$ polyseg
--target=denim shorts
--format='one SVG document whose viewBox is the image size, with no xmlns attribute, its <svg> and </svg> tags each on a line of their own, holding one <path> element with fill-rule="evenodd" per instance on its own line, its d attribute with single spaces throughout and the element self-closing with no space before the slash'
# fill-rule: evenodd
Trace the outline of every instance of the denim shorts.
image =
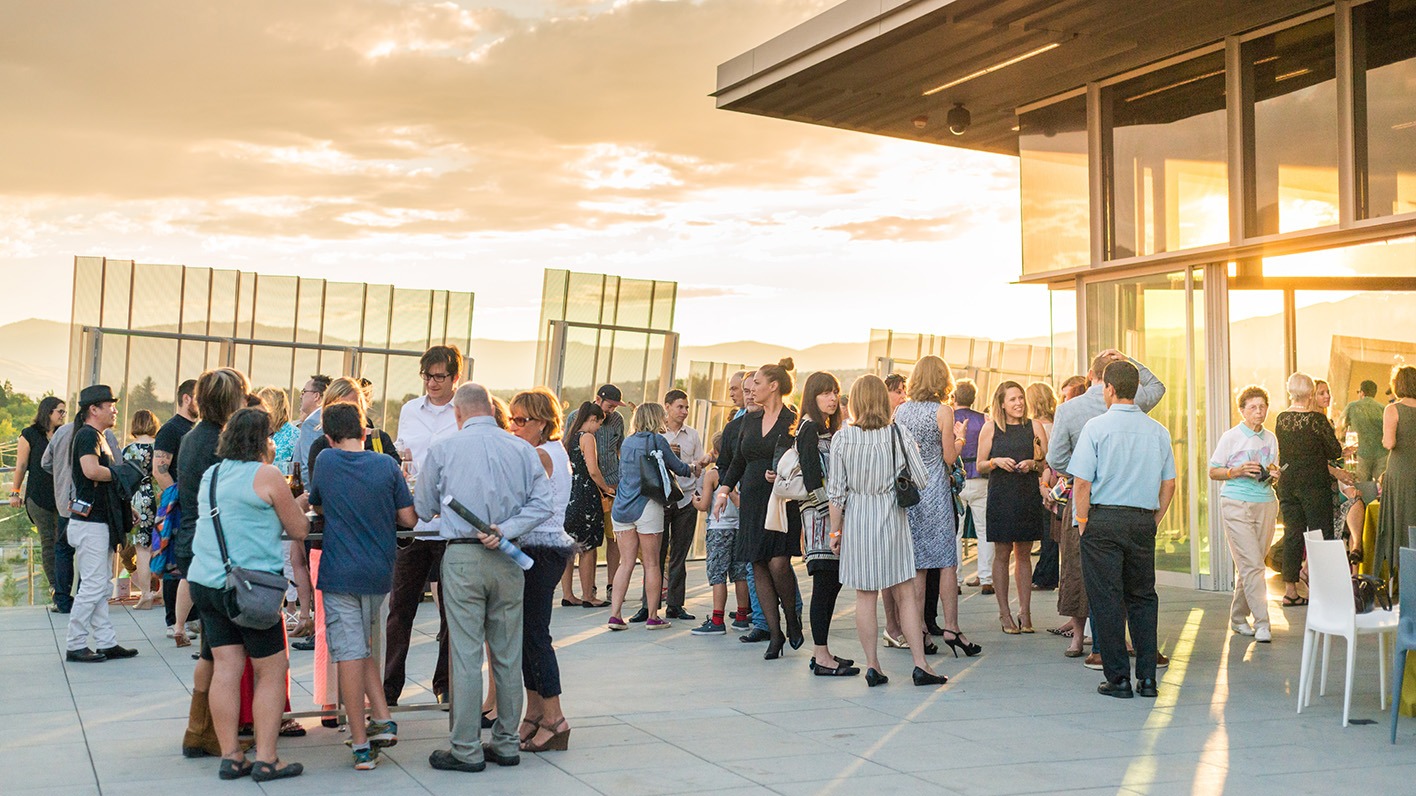
<svg viewBox="0 0 1416 796">
<path fill-rule="evenodd" d="M 326 631 L 325 636 L 329 659 L 337 663 L 379 657 L 383 646 L 384 626 L 382 608 L 388 594 L 354 594 L 325 591 L 322 596 Z"/>
</svg>

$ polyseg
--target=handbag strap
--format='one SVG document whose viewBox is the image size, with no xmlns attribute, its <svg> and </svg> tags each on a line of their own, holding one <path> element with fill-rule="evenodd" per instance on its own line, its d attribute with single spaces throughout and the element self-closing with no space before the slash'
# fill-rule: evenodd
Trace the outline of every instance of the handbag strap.
<svg viewBox="0 0 1416 796">
<path fill-rule="evenodd" d="M 208 515 L 212 520 L 220 553 L 224 563 L 225 570 L 229 575 L 233 569 L 233 565 L 230 559 L 221 522 L 219 509 L 217 503 L 217 485 L 220 463 L 216 463 L 210 470 L 211 476 L 209 491 L 210 510 Z"/>
<path fill-rule="evenodd" d="M 900 433 L 897 425 L 891 422 L 892 438 L 891 446 L 892 454 L 892 471 L 898 475 L 899 470 L 897 457 L 896 459 L 897 449 L 896 442 L 900 442 Z"/>
</svg>

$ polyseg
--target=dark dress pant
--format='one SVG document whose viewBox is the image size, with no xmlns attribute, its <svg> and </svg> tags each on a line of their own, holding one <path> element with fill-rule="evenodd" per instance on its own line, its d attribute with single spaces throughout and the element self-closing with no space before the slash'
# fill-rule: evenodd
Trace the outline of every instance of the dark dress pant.
<svg viewBox="0 0 1416 796">
<path fill-rule="evenodd" d="M 1155 543 L 1157 527 L 1153 511 L 1124 507 L 1092 506 L 1085 532 L 1081 535 L 1081 562 L 1090 610 L 1093 635 L 1102 657 L 1103 669 L 1108 682 L 1131 677 L 1131 667 L 1126 645 L 1126 632 L 1128 625 L 1136 654 L 1135 677 L 1139 680 L 1156 677 L 1158 601 L 1155 585 Z"/>
<path fill-rule="evenodd" d="M 397 550 L 385 637 L 386 653 L 384 684 L 385 695 L 390 705 L 396 705 L 406 682 L 406 660 L 411 641 L 411 632 L 424 591 L 424 584 L 431 578 L 439 597 L 438 603 L 440 623 L 437 638 L 439 650 L 432 680 L 432 690 L 437 695 L 446 695 L 448 686 L 448 647 L 446 617 L 438 575 L 446 545 L 443 541 L 416 539 Z"/>
</svg>

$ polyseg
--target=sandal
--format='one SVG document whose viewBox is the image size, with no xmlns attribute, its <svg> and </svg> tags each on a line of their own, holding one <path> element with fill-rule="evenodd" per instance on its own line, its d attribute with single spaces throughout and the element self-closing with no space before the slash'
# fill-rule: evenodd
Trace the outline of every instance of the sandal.
<svg viewBox="0 0 1416 796">
<path fill-rule="evenodd" d="M 552 725 L 538 725 L 538 730 L 544 730 L 553 733 L 546 741 L 540 744 L 533 743 L 535 735 L 521 744 L 520 751 L 535 753 L 550 751 L 566 751 L 568 747 L 568 741 L 571 730 L 566 719 L 563 717 Z"/>
<path fill-rule="evenodd" d="M 1059 628 L 1052 628 L 1048 630 L 1048 633 L 1065 638 L 1073 638 L 1074 634 L 1074 629 L 1070 627 L 1061 627 Z"/>
<path fill-rule="evenodd" d="M 308 733 L 301 723 L 294 719 L 287 719 L 282 722 L 278 733 L 280 737 L 302 737 Z"/>
<path fill-rule="evenodd" d="M 253 763 L 244 757 L 239 761 L 223 758 L 220 763 L 218 775 L 221 780 L 235 780 L 251 775 L 254 767 Z"/>
<path fill-rule="evenodd" d="M 1286 607 L 1294 607 L 1305 606 L 1309 604 L 1309 600 L 1301 596 L 1292 596 L 1294 597 L 1285 596 L 1282 600 L 1282 605 Z"/>
<path fill-rule="evenodd" d="M 518 732 L 520 736 L 520 743 L 523 747 L 539 732 L 541 717 L 533 718 L 523 718 Z M 532 726 L 532 731 L 529 735 L 523 734 L 524 728 L 528 724 Z"/>
<path fill-rule="evenodd" d="M 299 763 L 290 763 L 277 767 L 280 762 L 278 759 L 274 762 L 257 761 L 252 765 L 251 776 L 254 781 L 263 782 L 300 776 L 303 772 L 303 766 Z"/>
<path fill-rule="evenodd" d="M 185 632 L 179 630 L 174 632 L 173 639 L 177 648 L 182 648 L 191 646 L 191 641 Z"/>
</svg>

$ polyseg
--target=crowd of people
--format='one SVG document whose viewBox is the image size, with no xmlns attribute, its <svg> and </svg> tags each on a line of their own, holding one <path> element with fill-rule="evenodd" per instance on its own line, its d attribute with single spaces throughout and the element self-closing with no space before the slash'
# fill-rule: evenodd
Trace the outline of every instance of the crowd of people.
<svg viewBox="0 0 1416 796">
<path fill-rule="evenodd" d="M 118 400 L 106 384 L 83 388 L 72 419 L 62 399 L 46 397 L 22 437 L 10 503 L 25 506 L 39 533 L 55 612 L 68 615 L 67 662 L 96 663 L 139 654 L 118 644 L 109 612 L 114 563 L 130 548 L 138 611 L 163 606 L 169 638 L 180 648 L 200 639 L 183 754 L 218 757 L 221 779 L 298 777 L 302 766 L 278 758 L 277 738 L 307 732 L 289 713 L 289 648 L 314 650 L 314 700 L 332 727 L 343 705 L 355 769 L 371 770 L 399 736 L 393 712 L 404 692 L 412 627 L 425 593 L 432 591 L 440 620 L 431 690 L 450 710 L 450 743 L 428 759 L 434 768 L 469 772 L 519 763 L 519 755 L 568 749 L 570 732 L 550 625 L 557 584 L 563 610 L 608 609 L 607 630 L 660 630 L 689 621 L 687 561 L 703 515 L 711 608 L 691 635 L 765 644 L 763 660 L 780 660 L 812 639 L 811 677 L 862 677 L 872 689 L 891 682 L 878 647 L 908 649 L 916 687 L 948 683 L 931 661 L 943 643 L 953 657 L 981 655 L 981 629 L 960 626 L 959 599 L 966 585 L 996 599 L 1002 635 L 1034 634 L 1034 592 L 1056 590 L 1065 655 L 1105 674 L 1097 692 L 1113 697 L 1158 696 L 1157 672 L 1169 663 L 1156 644 L 1155 536 L 1175 494 L 1176 466 L 1167 429 L 1148 416 L 1167 389 L 1144 365 L 1113 349 L 1098 354 L 1087 373 L 1053 385 L 1004 381 L 987 397 L 937 356 L 925 356 L 907 375 L 861 376 L 846 391 L 831 372 L 811 373 L 798 394 L 791 359 L 732 375 L 728 422 L 708 440 L 688 424 L 688 395 L 674 388 L 658 403 L 630 404 L 612 383 L 572 411 L 546 387 L 523 391 L 506 403 L 463 377 L 464 360 L 454 346 L 432 346 L 419 361 L 424 394 L 402 406 L 395 439 L 371 422 L 368 381 L 313 375 L 294 402 L 280 387 L 255 390 L 237 369 L 217 368 L 179 385 L 173 415 L 160 425 L 146 409 L 131 417 L 127 447 L 115 438 Z M 1381 405 L 1369 380 L 1344 414 L 1345 445 L 1325 412 L 1320 383 L 1298 372 L 1286 384 L 1290 405 L 1267 430 L 1269 395 L 1257 386 L 1238 392 L 1239 423 L 1217 442 L 1209 463 L 1237 572 L 1231 621 L 1234 632 L 1271 641 L 1264 566 L 1279 515 L 1288 529 L 1279 551 L 1287 606 L 1302 605 L 1302 530 L 1362 540 L 1362 504 L 1381 495 L 1374 564 L 1392 568 L 1403 528 L 1416 524 L 1416 367 L 1394 369 L 1391 404 Z M 860 663 L 832 649 L 830 631 L 841 589 L 853 590 Z M 965 538 L 977 538 L 977 573 L 961 580 Z M 806 605 L 793 563 L 799 558 L 812 584 Z M 601 547 L 608 565 L 603 597 L 596 580 Z M 642 591 L 629 593 L 635 564 L 643 565 Z"/>
</svg>

